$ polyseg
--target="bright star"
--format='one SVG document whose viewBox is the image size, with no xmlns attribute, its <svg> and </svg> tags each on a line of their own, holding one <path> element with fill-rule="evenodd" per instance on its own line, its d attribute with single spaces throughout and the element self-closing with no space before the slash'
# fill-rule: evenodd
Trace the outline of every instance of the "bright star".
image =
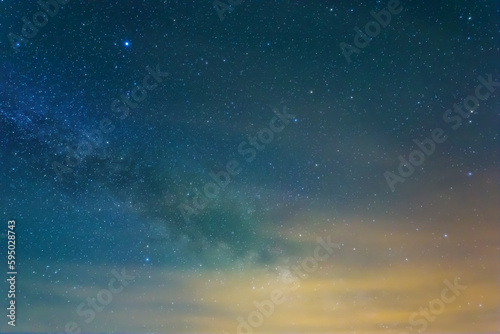
<svg viewBox="0 0 500 334">
<path fill-rule="evenodd" d="M 130 42 L 129 41 L 126 41 L 125 40 L 124 45 L 128 47 L 130 44 Z"/>
</svg>

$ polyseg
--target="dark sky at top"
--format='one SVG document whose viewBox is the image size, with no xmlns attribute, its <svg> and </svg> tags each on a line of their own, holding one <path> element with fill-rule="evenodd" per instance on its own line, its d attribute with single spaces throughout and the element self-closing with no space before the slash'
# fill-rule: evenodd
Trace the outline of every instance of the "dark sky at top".
<svg viewBox="0 0 500 334">
<path fill-rule="evenodd" d="M 276 268 L 309 256 L 318 236 L 329 236 L 344 247 L 307 284 L 316 285 L 322 296 L 334 294 L 319 311 L 314 307 L 315 289 L 304 288 L 297 303 L 307 310 L 285 309 L 282 317 L 310 319 L 295 326 L 275 315 L 261 329 L 264 333 L 304 332 L 373 333 L 409 331 L 407 316 L 439 295 L 442 280 L 460 276 L 468 287 L 460 304 L 454 304 L 427 330 L 434 333 L 480 330 L 493 333 L 498 330 L 498 251 L 499 7 L 497 1 L 400 1 L 400 11 L 358 52 L 347 57 L 342 53 L 341 42 L 355 47 L 356 26 L 361 29 L 389 4 L 385 1 L 242 1 L 220 17 L 210 1 L 106 1 L 72 0 L 47 16 L 49 21 L 21 41 L 12 35 L 22 36 L 23 17 L 33 23 L 33 15 L 43 9 L 35 1 L 0 1 L 0 168 L 1 262 L 5 256 L 7 220 L 16 219 L 18 273 L 18 324 L 14 329 L 2 320 L 0 331 L 59 332 L 73 318 L 84 332 L 219 333 L 236 331 L 236 317 L 246 315 L 245 303 L 257 298 L 246 288 L 276 274 Z M 89 324 L 76 313 L 77 305 L 106 286 L 112 270 L 125 267 L 139 277 Z M 399 155 L 406 159 L 438 127 L 446 137 L 407 178 L 398 175 Z M 240 169 L 206 206 L 191 213 L 199 191 L 234 160 Z M 276 123 L 285 126 L 266 143 L 251 145 L 251 140 L 277 116 L 289 113 Z M 469 96 L 477 96 L 477 85 L 481 94 L 491 93 L 470 111 L 452 111 Z M 330 306 L 358 301 L 349 315 L 336 315 Z M 334 292 L 326 282 L 340 278 L 346 287 Z M 386 171 L 405 180 L 390 188 Z M 200 290 L 221 298 L 212 305 Z M 373 288 L 369 283 L 391 276 L 381 287 Z M 367 314 L 366 302 L 375 318 L 368 320 L 357 314 Z M 425 282 L 425 288 L 413 285 L 416 276 Z M 219 292 L 209 285 L 214 281 L 223 286 Z M 403 287 L 393 296 L 394 281 Z M 225 295 L 245 285 L 245 292 Z M 6 285 L 0 288 L 6 306 Z M 413 304 L 416 291 L 423 302 Z M 399 312 L 387 306 L 396 302 Z M 374 296 L 373 291 L 390 291 Z"/>
</svg>

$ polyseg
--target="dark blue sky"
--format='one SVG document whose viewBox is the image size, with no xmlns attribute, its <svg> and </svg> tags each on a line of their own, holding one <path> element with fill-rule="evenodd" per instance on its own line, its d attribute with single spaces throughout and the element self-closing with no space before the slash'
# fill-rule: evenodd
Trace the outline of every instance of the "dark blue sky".
<svg viewBox="0 0 500 334">
<path fill-rule="evenodd" d="M 498 87 L 485 85 L 481 78 L 499 81 L 498 5 L 497 1 L 401 1 L 398 14 L 347 61 L 340 46 L 343 42 L 355 47 L 356 29 L 375 19 L 370 12 L 382 13 L 390 2 L 314 1 L 242 1 L 220 19 L 211 1 L 73 1 L 46 9 L 48 22 L 32 31 L 24 30 L 24 42 L 14 45 L 23 34 L 23 16 L 33 22 L 33 15 L 45 9 L 34 1 L 0 1 L 0 210 L 3 243 L 8 219 L 16 219 L 18 275 L 18 331 L 27 332 L 64 331 L 65 324 L 74 320 L 83 332 L 181 333 L 236 331 L 238 315 L 245 316 L 254 297 L 252 286 L 271 286 L 269 276 L 311 254 L 318 236 L 330 236 L 345 247 L 305 284 L 305 289 L 261 329 L 265 333 L 302 332 L 377 333 L 382 330 L 413 331 L 419 326 L 408 324 L 408 316 L 439 294 L 443 280 L 460 276 L 469 287 L 462 302 L 448 306 L 448 317 L 429 324 L 429 332 L 454 332 L 471 327 L 486 333 L 498 330 L 498 226 Z M 139 277 L 88 323 L 77 312 L 78 305 L 107 286 L 113 271 L 125 268 Z M 436 128 L 442 129 L 447 141 L 439 142 L 407 178 L 398 172 L 399 156 L 411 161 L 412 153 Z M 463 123 L 455 130 L 444 114 L 469 96 L 477 96 L 477 87 L 491 95 L 465 114 L 449 111 Z M 211 172 L 231 177 L 212 199 L 203 187 L 217 183 Z M 317 290 L 327 296 L 321 306 L 314 306 Z M 405 182 L 387 183 L 386 171 Z M 239 172 L 231 174 L 227 165 L 235 160 Z M 13 330 L 3 319 L 0 325 L 1 332 Z M 6 285 L 1 286 L 3 304 L 7 305 Z M 394 302 L 402 310 L 400 315 L 387 305 Z M 377 316 L 365 318 L 367 304 Z M 280 316 L 298 320 L 290 327 Z M 334 310 L 343 304 L 349 315 Z M 284 127 L 282 131 L 273 131 L 273 124 Z M 387 278 L 380 287 L 372 282 Z"/>
</svg>

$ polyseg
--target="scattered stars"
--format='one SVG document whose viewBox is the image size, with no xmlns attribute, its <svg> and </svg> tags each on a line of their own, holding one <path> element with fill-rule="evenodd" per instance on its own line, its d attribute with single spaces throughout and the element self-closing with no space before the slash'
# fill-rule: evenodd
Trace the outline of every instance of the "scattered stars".
<svg viewBox="0 0 500 334">
<path fill-rule="evenodd" d="M 497 267 L 498 129 L 498 75 L 496 9 L 490 3 L 414 2 L 397 15 L 395 3 L 386 1 L 338 3 L 299 1 L 244 2 L 225 0 L 194 7 L 181 1 L 76 2 L 70 6 L 53 6 L 56 2 L 43 0 L 40 5 L 0 0 L 4 38 L 0 75 L 1 181 L 3 222 L 16 218 L 16 260 L 19 267 L 19 331 L 28 333 L 58 327 L 74 320 L 73 332 L 165 332 L 206 333 L 259 331 L 250 324 L 262 321 L 269 334 L 284 333 L 299 327 L 302 332 L 345 332 L 363 334 L 412 328 L 408 316 L 426 306 L 436 316 L 435 331 L 455 333 L 475 322 L 476 332 L 494 332 L 493 324 L 484 320 L 495 314 L 495 293 L 498 283 L 491 273 Z M 444 278 L 451 282 L 460 274 L 468 288 L 460 297 L 450 289 L 444 294 L 452 302 L 444 315 L 435 314 Z M 275 288 L 283 289 L 287 305 L 273 305 L 280 316 L 267 317 L 264 313 Z M 387 187 L 386 171 L 393 173 L 396 192 Z M 5 247 L 8 235 L 5 225 L 0 235 Z M 94 315 L 91 326 L 79 314 Z M 9 32 L 32 37 L 9 39 Z M 336 310 L 349 310 L 340 321 Z M 474 51 L 480 62 L 470 61 Z M 82 309 L 89 300 L 96 305 Z M 130 284 L 118 295 L 125 281 Z M 49 21 L 44 28 L 44 11 Z"/>
</svg>

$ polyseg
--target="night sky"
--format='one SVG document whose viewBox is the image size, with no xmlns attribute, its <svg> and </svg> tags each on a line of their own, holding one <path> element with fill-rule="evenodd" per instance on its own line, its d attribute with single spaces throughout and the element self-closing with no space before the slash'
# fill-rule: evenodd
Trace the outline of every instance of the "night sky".
<svg viewBox="0 0 500 334">
<path fill-rule="evenodd" d="M 25 1 L 0 0 L 0 179 L 1 333 L 103 333 L 234 334 L 337 333 L 341 334 L 500 333 L 499 230 L 500 2 L 492 0 L 332 1 L 58 0 Z M 15 220 L 16 300 L 16 326 L 8 325 L 7 241 L 9 220 Z"/>
</svg>

